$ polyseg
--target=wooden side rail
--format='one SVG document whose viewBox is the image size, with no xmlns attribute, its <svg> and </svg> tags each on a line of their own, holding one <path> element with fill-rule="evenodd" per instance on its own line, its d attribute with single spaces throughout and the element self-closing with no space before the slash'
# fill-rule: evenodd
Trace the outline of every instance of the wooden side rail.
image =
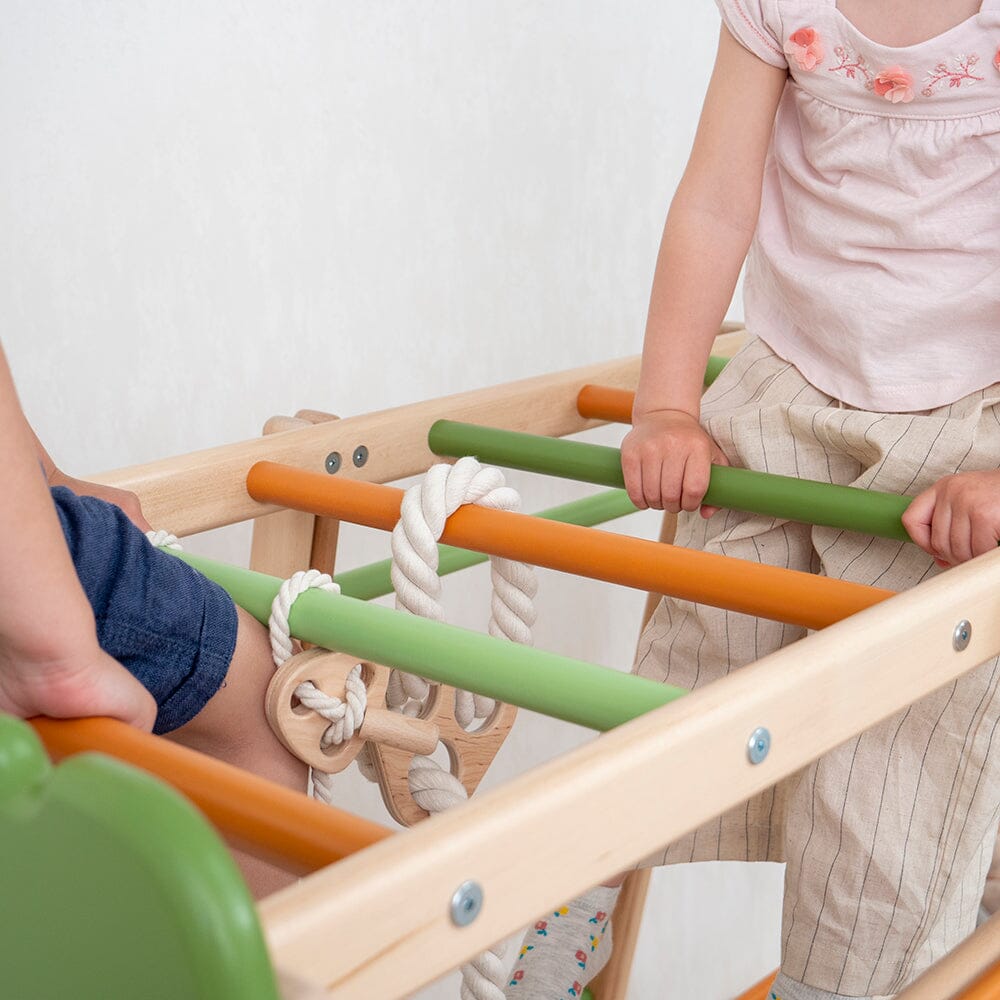
<svg viewBox="0 0 1000 1000">
<path fill-rule="evenodd" d="M 897 996 L 897 1000 L 993 1000 L 1000 995 L 1000 915 L 994 915 L 947 955 L 940 960 Z"/>
<path fill-rule="evenodd" d="M 182 536 L 254 518 L 278 509 L 255 502 L 244 491 L 245 474 L 256 461 L 269 460 L 323 472 L 327 457 L 334 453 L 341 457 L 339 476 L 373 482 L 388 482 L 422 472 L 437 460 L 427 447 L 427 430 L 437 419 L 477 422 L 508 429 L 558 436 L 576 433 L 602 423 L 581 417 L 577 409 L 577 396 L 583 384 L 598 383 L 621 387 L 633 387 L 638 377 L 638 356 L 579 368 L 328 422 L 95 475 L 94 480 L 137 492 L 149 521 Z M 712 351 L 723 356 L 733 354 L 746 339 L 735 324 L 726 324 Z M 368 458 L 359 469 L 350 459 L 360 444 L 368 449 Z"/>
<path fill-rule="evenodd" d="M 323 473 L 329 455 L 339 455 L 339 476 L 383 483 L 420 473 L 439 460 L 427 448 L 427 432 L 433 421 L 445 417 L 558 436 L 579 432 L 598 423 L 580 417 L 575 404 L 580 385 L 594 380 L 613 385 L 633 385 L 637 377 L 639 358 L 628 358 L 395 408 L 267 435 L 263 437 L 101 474 L 95 480 L 137 492 L 149 522 L 181 536 L 261 516 L 279 509 L 257 503 L 247 495 L 244 487 L 247 470 L 257 461 L 270 460 Z M 353 453 L 363 444 L 368 456 L 361 468 L 352 463 Z"/>
</svg>

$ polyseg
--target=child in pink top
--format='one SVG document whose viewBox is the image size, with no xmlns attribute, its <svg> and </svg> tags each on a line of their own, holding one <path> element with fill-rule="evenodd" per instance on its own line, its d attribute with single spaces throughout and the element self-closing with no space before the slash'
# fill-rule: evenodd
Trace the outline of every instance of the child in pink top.
<svg viewBox="0 0 1000 1000">
<path fill-rule="evenodd" d="M 1000 0 L 892 3 L 876 0 L 717 0 L 725 25 L 693 152 L 667 219 L 651 297 L 641 376 L 622 460 L 628 493 L 637 505 L 679 511 L 678 544 L 900 590 L 952 565 L 997 548 L 1000 530 Z M 779 1000 L 891 996 L 973 929 L 997 830 L 1000 772 L 992 742 L 1000 730 L 1000 669 L 994 660 L 845 744 L 786 781 L 664 849 L 657 862 L 723 859 L 786 861 L 781 973 L 770 994 Z M 712 462 L 917 496 L 903 520 L 916 545 L 702 507 Z M 639 641 L 636 672 L 684 687 L 701 686 L 802 636 L 801 629 L 666 598 Z M 702 398 L 701 373 L 746 256 L 745 320 L 751 340 Z M 509 997 L 573 996 L 550 971 L 557 963 L 547 943 L 525 961 Z"/>
</svg>

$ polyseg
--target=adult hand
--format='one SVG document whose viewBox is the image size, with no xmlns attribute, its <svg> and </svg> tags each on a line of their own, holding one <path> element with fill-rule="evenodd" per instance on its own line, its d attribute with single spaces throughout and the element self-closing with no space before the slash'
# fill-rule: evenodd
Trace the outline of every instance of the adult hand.
<svg viewBox="0 0 1000 1000">
<path fill-rule="evenodd" d="M 67 657 L 47 655 L 41 650 L 32 653 L 18 649 L 5 637 L 0 637 L 0 710 L 24 718 L 41 715 L 57 718 L 92 716 L 110 716 L 149 732 L 152 728 L 157 714 L 156 703 L 151 695 L 122 665 L 102 651 L 94 640 L 92 644 L 82 645 Z"/>
<path fill-rule="evenodd" d="M 92 496 L 118 506 L 134 524 L 144 532 L 151 530 L 151 526 L 144 516 L 138 496 L 133 492 L 70 477 L 56 469 L 49 476 L 48 481 L 50 486 L 64 486 L 80 496 Z"/>
</svg>

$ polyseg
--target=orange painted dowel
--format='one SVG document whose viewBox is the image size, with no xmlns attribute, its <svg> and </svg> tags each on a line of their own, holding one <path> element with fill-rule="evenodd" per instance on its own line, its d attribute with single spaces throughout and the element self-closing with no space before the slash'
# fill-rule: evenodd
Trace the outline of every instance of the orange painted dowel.
<svg viewBox="0 0 1000 1000">
<path fill-rule="evenodd" d="M 83 752 L 98 751 L 126 762 L 164 780 L 190 799 L 233 845 L 299 875 L 314 871 L 391 835 L 390 829 L 318 802 L 306 796 L 198 752 L 108 718 L 57 720 L 38 717 L 29 720 L 54 761 Z"/>
<path fill-rule="evenodd" d="M 629 424 L 631 423 L 634 392 L 624 389 L 588 384 L 583 387 L 578 394 L 577 403 L 578 412 L 582 417 Z"/>
<path fill-rule="evenodd" d="M 997 1000 L 1000 996 L 1000 961 L 979 976 L 963 991 L 959 994 L 957 1000 Z"/>
<path fill-rule="evenodd" d="M 827 626 L 893 595 L 891 591 L 763 565 L 588 528 L 542 520 L 521 514 L 470 506 L 462 507 L 449 518 L 441 540 L 447 544 L 662 594 L 815 629 Z M 311 472 L 262 461 L 251 468 L 247 477 L 247 491 L 256 500 L 391 531 L 399 519 L 403 490 Z"/>
<path fill-rule="evenodd" d="M 775 979 L 776 973 L 772 972 L 766 977 L 735 999 L 738 1000 L 767 1000 L 769 993 L 769 989 Z"/>
</svg>

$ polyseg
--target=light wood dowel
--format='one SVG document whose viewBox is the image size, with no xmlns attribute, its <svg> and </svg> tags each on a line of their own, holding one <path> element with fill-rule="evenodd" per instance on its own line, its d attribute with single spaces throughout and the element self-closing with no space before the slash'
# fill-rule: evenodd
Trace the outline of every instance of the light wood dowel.
<svg viewBox="0 0 1000 1000">
<path fill-rule="evenodd" d="M 645 867 L 629 873 L 624 882 L 613 914 L 613 949 L 608 963 L 590 987 L 595 1000 L 627 1000 L 628 987 L 644 910 L 653 871 Z M 676 535 L 677 515 L 664 512 L 658 541 L 672 544 Z M 661 595 L 650 592 L 646 596 L 639 635 L 648 623 L 661 599 Z"/>
<path fill-rule="evenodd" d="M 993 978 L 992 991 L 983 991 L 985 985 L 982 980 L 983 975 L 993 975 L 994 967 L 1000 957 L 1000 915 L 994 915 L 947 955 L 929 969 L 897 996 L 897 1000 L 993 1000 L 1000 995 L 1000 979 Z"/>
</svg>

